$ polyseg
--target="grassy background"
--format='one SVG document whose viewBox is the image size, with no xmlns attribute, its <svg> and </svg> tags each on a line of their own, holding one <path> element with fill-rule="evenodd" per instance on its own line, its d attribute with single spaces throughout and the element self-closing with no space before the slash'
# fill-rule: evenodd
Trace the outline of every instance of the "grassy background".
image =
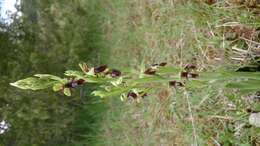
<svg viewBox="0 0 260 146">
<path fill-rule="evenodd" d="M 260 49 L 256 45 L 259 39 L 256 30 L 260 26 L 259 13 L 259 8 L 252 8 L 246 3 L 238 3 L 235 1 L 217 1 L 211 5 L 204 3 L 209 1 L 203 1 L 141 0 L 123 1 L 111 0 L 101 4 L 106 13 L 104 22 L 105 30 L 105 36 L 110 47 L 109 65 L 115 66 L 121 69 L 130 68 L 134 68 L 138 70 L 142 64 L 148 65 L 154 63 L 165 61 L 172 65 L 181 67 L 188 63 L 192 63 L 197 65 L 199 71 L 222 69 L 233 70 L 245 65 L 254 60 L 256 50 Z M 124 145 L 128 146 L 149 145 L 165 145 L 169 146 L 178 145 L 242 145 L 247 146 L 260 144 L 259 135 L 259 127 L 244 128 L 248 123 L 248 117 L 247 108 L 259 108 L 259 102 L 248 100 L 248 96 L 242 96 L 234 91 L 227 91 L 217 90 L 217 84 L 216 87 L 209 87 L 200 91 L 195 91 L 188 97 L 184 94 L 169 89 L 161 89 L 146 98 L 141 104 L 135 105 L 129 105 L 116 100 L 117 98 L 107 99 L 109 108 L 103 121 L 100 141 L 99 145 Z M 232 49 L 235 47 L 246 51 L 248 55 L 244 56 Z M 235 27 L 241 27 L 241 33 L 233 30 Z M 248 43 L 247 37 L 253 43 Z"/>
</svg>

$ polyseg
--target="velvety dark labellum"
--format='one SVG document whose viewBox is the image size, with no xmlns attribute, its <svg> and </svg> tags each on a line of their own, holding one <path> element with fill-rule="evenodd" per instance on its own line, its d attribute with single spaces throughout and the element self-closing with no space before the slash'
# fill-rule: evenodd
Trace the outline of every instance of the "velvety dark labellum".
<svg viewBox="0 0 260 146">
<path fill-rule="evenodd" d="M 101 65 L 101 66 L 94 68 L 94 72 L 96 73 L 100 73 L 105 71 L 107 69 L 107 65 Z"/>
<path fill-rule="evenodd" d="M 69 88 L 76 88 L 76 87 L 85 83 L 85 80 L 81 79 L 77 80 L 72 79 L 72 80 L 64 85 L 64 87 Z"/>
<path fill-rule="evenodd" d="M 137 98 L 137 94 L 133 92 L 129 92 L 127 95 L 128 98 L 132 98 L 136 99 Z"/>
<path fill-rule="evenodd" d="M 148 70 L 145 70 L 144 74 L 151 75 L 155 75 L 156 71 L 154 69 L 150 68 L 146 69 Z"/>
<path fill-rule="evenodd" d="M 171 86 L 176 86 L 176 81 L 170 81 L 169 84 Z"/>
<path fill-rule="evenodd" d="M 181 78 L 188 78 L 188 74 L 190 73 L 186 72 L 181 72 Z"/>
<path fill-rule="evenodd" d="M 167 65 L 167 63 L 165 62 L 163 62 L 158 65 L 162 67 Z"/>
<path fill-rule="evenodd" d="M 152 66 L 156 67 L 154 66 L 159 66 L 159 64 L 157 63 L 150 65 Z"/>
<path fill-rule="evenodd" d="M 82 79 L 78 79 L 80 80 L 77 80 L 77 84 L 80 85 L 84 84 L 85 82 L 86 81 Z"/>
<path fill-rule="evenodd" d="M 253 112 L 252 111 L 252 109 L 248 108 L 245 110 L 249 113 Z"/>
<path fill-rule="evenodd" d="M 177 86 L 184 87 L 184 84 L 181 82 L 177 82 Z"/>
<path fill-rule="evenodd" d="M 243 127 L 246 128 L 251 128 L 253 126 L 248 124 L 247 124 Z"/>
<path fill-rule="evenodd" d="M 249 113 L 256 113 L 260 112 L 249 108 L 245 110 Z"/>
<path fill-rule="evenodd" d="M 121 72 L 119 71 L 120 70 L 112 69 L 111 74 L 110 72 L 111 77 L 116 77 L 121 76 Z"/>
<path fill-rule="evenodd" d="M 195 73 L 183 72 L 181 72 L 181 77 L 184 78 L 197 78 L 199 75 Z"/>
<path fill-rule="evenodd" d="M 190 78 L 196 78 L 200 75 L 193 73 L 189 73 L 188 76 Z"/>
</svg>

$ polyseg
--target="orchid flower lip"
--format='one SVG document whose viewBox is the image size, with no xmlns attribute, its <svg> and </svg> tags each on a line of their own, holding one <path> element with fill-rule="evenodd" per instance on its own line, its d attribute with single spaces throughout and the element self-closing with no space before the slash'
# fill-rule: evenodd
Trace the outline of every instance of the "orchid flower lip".
<svg viewBox="0 0 260 146">
<path fill-rule="evenodd" d="M 162 67 L 168 64 L 165 62 L 163 62 L 158 65 Z"/>
<path fill-rule="evenodd" d="M 136 99 L 137 98 L 137 94 L 131 91 L 127 94 L 128 99 L 129 98 L 133 98 Z"/>
<path fill-rule="evenodd" d="M 189 72 L 188 77 L 192 78 L 196 78 L 200 75 L 194 73 L 190 73 Z"/>
<path fill-rule="evenodd" d="M 191 78 L 196 78 L 200 75 L 199 74 L 187 72 L 181 72 L 181 76 L 180 74 L 181 78 L 188 78 L 186 79 Z"/>
<path fill-rule="evenodd" d="M 85 82 L 85 80 L 83 79 L 79 79 L 78 81 L 77 79 L 77 84 L 80 85 L 84 84 Z"/>
<path fill-rule="evenodd" d="M 113 77 L 116 77 L 121 76 L 121 72 L 119 70 L 113 69 L 112 69 L 110 74 L 112 78 Z"/>
<path fill-rule="evenodd" d="M 190 73 L 187 72 L 181 72 L 181 77 L 184 78 L 188 78 L 188 74 Z"/>
<path fill-rule="evenodd" d="M 156 72 L 157 71 L 151 68 L 147 68 L 149 69 L 145 70 L 144 74 L 151 75 L 155 75 Z"/>
<path fill-rule="evenodd" d="M 95 67 L 94 70 L 95 73 L 99 73 L 103 72 L 108 68 L 107 65 L 100 65 L 102 66 Z"/>
<path fill-rule="evenodd" d="M 81 79 L 77 80 L 72 79 L 72 80 L 64 85 L 64 87 L 69 88 L 75 88 L 85 83 L 85 80 Z"/>
</svg>

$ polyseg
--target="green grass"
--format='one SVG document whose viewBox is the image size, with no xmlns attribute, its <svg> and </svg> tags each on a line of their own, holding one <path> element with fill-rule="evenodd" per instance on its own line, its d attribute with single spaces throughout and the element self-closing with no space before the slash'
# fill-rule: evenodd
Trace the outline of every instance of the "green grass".
<svg viewBox="0 0 260 146">
<path fill-rule="evenodd" d="M 192 63 L 197 65 L 199 71 L 222 69 L 232 70 L 246 63 L 242 61 L 235 61 L 230 59 L 236 55 L 231 48 L 235 46 L 241 47 L 242 50 L 248 50 L 248 46 L 239 44 L 248 44 L 248 42 L 240 38 L 231 41 L 226 39 L 228 34 L 229 26 L 224 26 L 232 22 L 232 26 L 241 25 L 256 28 L 260 27 L 260 19 L 245 8 L 234 5 L 227 6 L 224 0 L 212 5 L 208 5 L 204 3 L 187 1 L 168 1 L 138 0 L 126 1 L 110 0 L 100 4 L 104 11 L 104 30 L 110 53 L 108 65 L 121 69 L 132 68 L 139 69 L 142 64 L 148 65 L 154 63 L 166 61 L 171 65 L 182 67 L 187 63 Z M 101 127 L 101 131 L 99 138 L 104 142 L 99 145 L 119 146 L 158 145 L 252 145 L 259 145 L 259 128 L 254 127 L 237 129 L 239 125 L 248 124 L 248 115 L 246 108 L 253 108 L 259 104 L 252 101 L 249 104 L 246 97 L 239 94 L 232 90 L 218 90 L 218 85 L 197 91 L 193 91 L 192 95 L 188 96 L 182 92 L 176 92 L 169 88 L 159 90 L 146 98 L 139 104 L 135 104 L 121 103 L 119 98 L 105 99 L 109 101 L 108 108 Z M 236 109 L 230 109 L 233 104 Z"/>
</svg>

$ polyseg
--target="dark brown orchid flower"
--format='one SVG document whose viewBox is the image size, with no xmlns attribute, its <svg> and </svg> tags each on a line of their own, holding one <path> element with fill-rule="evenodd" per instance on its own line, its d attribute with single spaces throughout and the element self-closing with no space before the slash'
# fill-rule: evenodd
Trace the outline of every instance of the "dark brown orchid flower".
<svg viewBox="0 0 260 146">
<path fill-rule="evenodd" d="M 94 72 L 95 74 L 104 72 L 108 67 L 106 66 L 108 65 L 102 65 L 98 67 L 96 67 L 94 68 Z"/>
<path fill-rule="evenodd" d="M 163 67 L 168 64 L 165 62 L 161 62 L 163 63 L 158 63 L 160 64 L 156 63 L 151 65 L 153 67 Z"/>
<path fill-rule="evenodd" d="M 155 75 L 156 71 L 155 69 L 149 68 L 143 72 L 145 73 L 143 74 L 151 75 Z"/>
<path fill-rule="evenodd" d="M 142 97 L 143 98 L 147 96 L 147 93 L 143 92 L 145 91 L 138 92 L 138 94 L 132 91 L 130 91 L 130 93 L 129 91 L 127 95 L 128 99 L 132 99 L 130 98 L 134 99 L 138 98 L 138 96 Z"/>
<path fill-rule="evenodd" d="M 168 63 L 165 62 L 163 62 L 159 64 L 158 63 L 154 64 L 152 64 L 150 68 L 149 68 L 144 71 L 144 74 L 151 75 L 155 75 L 156 73 L 156 71 L 158 67 L 162 67 L 166 65 Z"/>
<path fill-rule="evenodd" d="M 121 76 L 121 72 L 119 70 L 113 69 L 112 69 L 110 73 L 111 77 L 117 77 Z"/>
<path fill-rule="evenodd" d="M 163 67 L 167 65 L 167 63 L 165 62 L 163 62 L 158 65 L 162 67 Z"/>
<path fill-rule="evenodd" d="M 72 77 L 71 81 L 70 81 L 63 86 L 66 88 L 75 88 L 79 86 L 84 84 L 85 82 L 86 81 L 82 79 L 76 80 L 73 78 Z"/>
<path fill-rule="evenodd" d="M 197 78 L 199 75 L 195 73 L 189 73 L 188 76 L 188 78 Z"/>
<path fill-rule="evenodd" d="M 184 87 L 184 84 L 181 82 L 176 81 L 174 80 L 175 81 L 170 81 L 169 84 L 170 86 L 177 87 L 177 86 Z"/>
<path fill-rule="evenodd" d="M 186 79 L 191 78 L 196 78 L 200 75 L 193 73 L 185 72 L 181 72 L 181 78 L 188 78 Z"/>
<path fill-rule="evenodd" d="M 190 73 L 187 72 L 181 72 L 181 76 L 180 74 L 181 78 L 188 78 L 188 74 Z"/>
<path fill-rule="evenodd" d="M 129 98 L 137 99 L 136 98 L 138 97 L 137 94 L 131 91 L 127 94 L 128 99 Z"/>
<path fill-rule="evenodd" d="M 85 80 L 83 79 L 79 79 L 78 81 L 77 79 L 77 84 L 80 85 L 84 84 L 85 82 Z"/>
<path fill-rule="evenodd" d="M 246 112 L 251 113 L 258 113 L 259 111 L 254 110 L 250 108 L 248 108 L 247 107 Z"/>
<path fill-rule="evenodd" d="M 151 65 L 152 67 L 159 66 L 159 65 L 160 64 L 156 63 Z"/>
</svg>

